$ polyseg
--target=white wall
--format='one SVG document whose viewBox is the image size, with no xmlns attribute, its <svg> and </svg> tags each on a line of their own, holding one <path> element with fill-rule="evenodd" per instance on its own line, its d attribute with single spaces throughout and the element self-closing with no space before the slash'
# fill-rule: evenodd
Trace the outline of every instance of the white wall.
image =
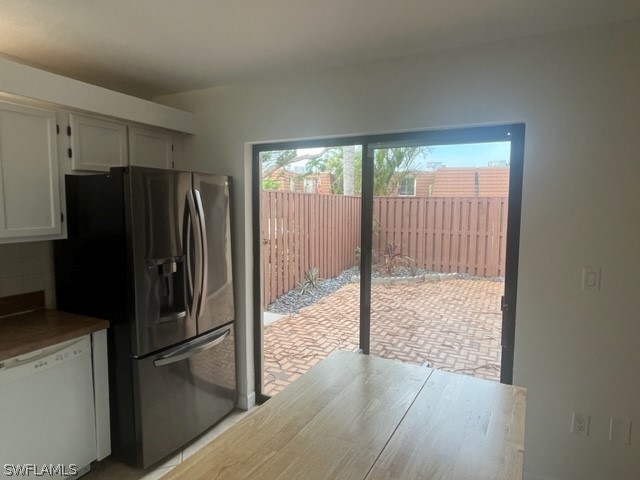
<svg viewBox="0 0 640 480">
<path fill-rule="evenodd" d="M 428 55 L 327 71 L 319 74 L 207 89 L 158 99 L 163 102 L 194 112 L 203 129 L 195 138 L 196 167 L 234 175 L 236 183 L 237 247 L 240 270 L 238 278 L 243 365 L 249 371 L 243 386 L 245 395 L 252 390 L 251 325 L 251 223 L 249 142 L 521 121 L 527 123 L 515 358 L 515 383 L 528 387 L 525 467 L 530 479 L 639 479 L 640 469 L 640 21 L 627 22 Z M 607 441 L 609 416 L 614 415 L 635 421 L 631 446 Z M 585 293 L 580 290 L 583 265 L 602 267 L 602 291 Z M 569 434 L 572 410 L 591 414 L 591 430 L 589 438 Z"/>
</svg>

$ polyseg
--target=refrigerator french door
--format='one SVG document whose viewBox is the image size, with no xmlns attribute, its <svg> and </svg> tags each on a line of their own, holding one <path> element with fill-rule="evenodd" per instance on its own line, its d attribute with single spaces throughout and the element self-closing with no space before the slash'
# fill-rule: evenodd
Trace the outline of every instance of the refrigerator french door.
<svg viewBox="0 0 640 480">
<path fill-rule="evenodd" d="M 212 425 L 234 408 L 236 401 L 233 288 L 232 283 L 230 201 L 230 179 L 226 177 L 139 167 L 115 168 L 108 174 L 66 177 L 67 212 L 69 239 L 55 242 L 56 292 L 59 309 L 110 319 L 109 340 L 112 452 L 115 457 L 132 465 L 145 468 L 176 450 Z"/>
</svg>

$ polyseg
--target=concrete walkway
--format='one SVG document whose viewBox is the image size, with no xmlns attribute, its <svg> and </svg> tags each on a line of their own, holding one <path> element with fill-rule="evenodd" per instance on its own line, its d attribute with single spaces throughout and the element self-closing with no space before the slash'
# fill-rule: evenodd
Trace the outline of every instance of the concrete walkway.
<svg viewBox="0 0 640 480">
<path fill-rule="evenodd" d="M 378 356 L 476 376 L 499 381 L 501 348 L 500 343 L 501 322 L 500 299 L 504 289 L 504 283 L 477 279 L 453 279 L 444 281 L 391 285 L 372 285 L 371 353 Z M 311 306 L 300 310 L 298 314 L 288 315 L 264 327 L 264 353 L 265 357 L 264 392 L 270 395 L 276 394 L 334 350 L 341 349 L 354 351 L 358 350 L 359 320 L 359 284 L 349 284 Z"/>
</svg>

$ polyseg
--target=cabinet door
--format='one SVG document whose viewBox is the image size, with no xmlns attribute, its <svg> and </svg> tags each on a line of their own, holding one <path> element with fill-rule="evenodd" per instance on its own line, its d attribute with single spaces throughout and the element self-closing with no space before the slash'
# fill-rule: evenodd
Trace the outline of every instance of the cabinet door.
<svg viewBox="0 0 640 480">
<path fill-rule="evenodd" d="M 55 113 L 44 109 L 8 104 L 0 104 L 0 241 L 14 240 L 18 237 L 56 235 L 61 233 L 61 219 Z"/>
<path fill-rule="evenodd" d="M 110 121 L 82 115 L 70 114 L 72 157 L 71 169 L 75 171 L 95 171 L 108 172 L 111 167 L 123 166 L 127 165 L 127 134 L 126 125 Z"/>
<path fill-rule="evenodd" d="M 167 169 L 172 167 L 172 139 L 170 134 L 161 131 L 136 127 L 129 127 L 129 143 L 130 165 L 162 168 Z"/>
</svg>

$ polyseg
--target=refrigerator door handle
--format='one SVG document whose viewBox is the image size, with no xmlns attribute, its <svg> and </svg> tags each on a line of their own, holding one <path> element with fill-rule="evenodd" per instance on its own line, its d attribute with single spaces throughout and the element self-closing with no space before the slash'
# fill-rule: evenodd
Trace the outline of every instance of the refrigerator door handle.
<svg viewBox="0 0 640 480">
<path fill-rule="evenodd" d="M 199 226 L 201 238 L 201 269 L 200 298 L 200 302 L 198 306 L 197 317 L 200 318 L 202 314 L 206 301 L 208 270 L 208 252 L 207 247 L 208 243 L 207 239 L 205 218 L 202 200 L 199 190 L 194 189 L 195 204 L 198 211 Z"/>
<path fill-rule="evenodd" d="M 202 293 L 203 271 L 202 273 L 203 262 L 202 255 L 203 249 L 201 231 L 201 224 L 198 218 L 195 197 L 192 190 L 187 193 L 187 202 L 189 210 L 190 221 L 192 230 L 195 247 L 195 268 L 193 284 L 193 292 L 192 303 L 190 311 L 192 315 L 194 314 L 198 315 L 200 310 L 201 297 Z M 190 258 L 191 253 L 188 245 L 188 254 Z M 189 258 L 188 266 L 191 263 Z"/>
<path fill-rule="evenodd" d="M 186 251 L 185 259 L 187 278 L 186 282 L 188 289 L 188 294 L 189 302 L 192 304 L 194 292 L 194 281 L 191 263 L 192 252 L 191 251 L 191 240 L 192 222 L 193 222 L 188 204 L 188 198 L 185 203 L 184 224 L 184 238 L 183 242 L 185 253 Z"/>
<path fill-rule="evenodd" d="M 231 329 L 228 328 L 222 332 L 217 332 L 213 335 L 209 335 L 184 345 L 174 348 L 158 359 L 154 360 L 154 366 L 159 367 L 178 362 L 197 354 L 210 349 L 221 343 L 230 335 Z"/>
</svg>

